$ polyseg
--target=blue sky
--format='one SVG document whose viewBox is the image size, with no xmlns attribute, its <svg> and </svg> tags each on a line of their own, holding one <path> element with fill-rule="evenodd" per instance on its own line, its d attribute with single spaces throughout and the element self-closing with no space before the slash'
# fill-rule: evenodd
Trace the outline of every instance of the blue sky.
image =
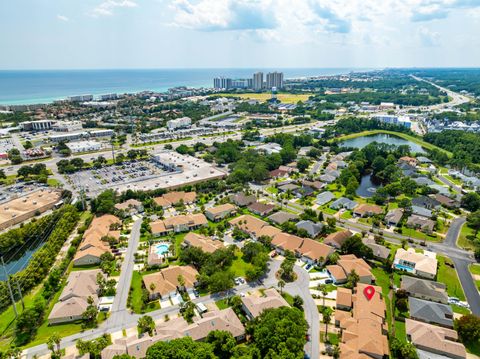
<svg viewBox="0 0 480 359">
<path fill-rule="evenodd" d="M 412 67 L 480 66 L 480 0 L 5 0 L 0 2 L 0 69 L 135 68 L 222 67 Z"/>
</svg>

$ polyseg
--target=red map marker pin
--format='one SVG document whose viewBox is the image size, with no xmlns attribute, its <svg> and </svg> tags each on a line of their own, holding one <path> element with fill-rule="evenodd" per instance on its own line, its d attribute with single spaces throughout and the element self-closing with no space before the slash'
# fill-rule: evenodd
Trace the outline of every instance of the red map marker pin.
<svg viewBox="0 0 480 359">
<path fill-rule="evenodd" d="M 372 286 L 368 286 L 364 288 L 364 295 L 368 298 L 366 299 L 371 300 L 375 293 L 375 288 Z"/>
</svg>

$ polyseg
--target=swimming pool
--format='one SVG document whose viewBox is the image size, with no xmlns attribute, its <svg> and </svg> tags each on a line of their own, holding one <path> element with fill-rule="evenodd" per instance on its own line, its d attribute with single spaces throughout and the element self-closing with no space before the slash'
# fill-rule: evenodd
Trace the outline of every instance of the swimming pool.
<svg viewBox="0 0 480 359">
<path fill-rule="evenodd" d="M 169 250 L 169 245 L 164 243 L 159 243 L 161 244 L 157 244 L 154 246 L 154 250 L 157 255 L 162 255 L 166 254 Z"/>
<path fill-rule="evenodd" d="M 395 264 L 395 268 L 397 268 L 397 269 L 413 273 L 414 271 L 414 269 L 410 267 L 400 264 Z"/>
</svg>

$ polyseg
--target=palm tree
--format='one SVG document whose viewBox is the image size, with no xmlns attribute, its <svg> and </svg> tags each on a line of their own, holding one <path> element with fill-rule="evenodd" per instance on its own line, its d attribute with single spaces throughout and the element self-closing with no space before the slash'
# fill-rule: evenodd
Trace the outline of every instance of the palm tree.
<svg viewBox="0 0 480 359">
<path fill-rule="evenodd" d="M 323 307 L 325 307 L 325 298 L 328 293 L 326 284 L 319 284 L 317 288 L 318 290 L 322 292 L 323 298 Z"/>
<path fill-rule="evenodd" d="M 52 353 L 52 358 L 60 358 L 60 343 L 61 339 L 59 335 L 55 333 L 48 338 L 47 345 L 49 349 Z"/>
<path fill-rule="evenodd" d="M 282 291 L 285 286 L 286 283 L 285 282 L 283 279 L 280 279 L 278 282 L 278 286 L 280 289 L 281 295 L 282 293 Z"/>
<path fill-rule="evenodd" d="M 328 336 L 328 324 L 330 323 L 332 314 L 331 309 L 331 308 L 327 307 L 329 308 L 324 308 L 323 312 L 322 313 L 323 318 L 323 322 L 326 326 L 325 333 L 325 342 L 327 342 L 329 341 Z"/>
</svg>

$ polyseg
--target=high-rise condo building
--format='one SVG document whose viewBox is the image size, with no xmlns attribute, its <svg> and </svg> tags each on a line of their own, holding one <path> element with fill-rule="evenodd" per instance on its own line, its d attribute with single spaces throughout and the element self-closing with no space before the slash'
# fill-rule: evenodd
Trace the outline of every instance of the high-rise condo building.
<svg viewBox="0 0 480 359">
<path fill-rule="evenodd" d="M 214 78 L 214 88 L 217 89 L 228 89 L 232 88 L 232 79 L 223 77 L 218 77 Z"/>
<path fill-rule="evenodd" d="M 271 89 L 271 88 L 275 87 L 278 89 L 283 88 L 283 73 L 279 72 L 271 72 L 273 73 L 268 73 L 266 76 L 266 85 L 267 89 Z"/>
<path fill-rule="evenodd" d="M 253 74 L 252 88 L 255 90 L 260 90 L 264 87 L 263 84 L 263 72 L 258 72 Z"/>
</svg>

